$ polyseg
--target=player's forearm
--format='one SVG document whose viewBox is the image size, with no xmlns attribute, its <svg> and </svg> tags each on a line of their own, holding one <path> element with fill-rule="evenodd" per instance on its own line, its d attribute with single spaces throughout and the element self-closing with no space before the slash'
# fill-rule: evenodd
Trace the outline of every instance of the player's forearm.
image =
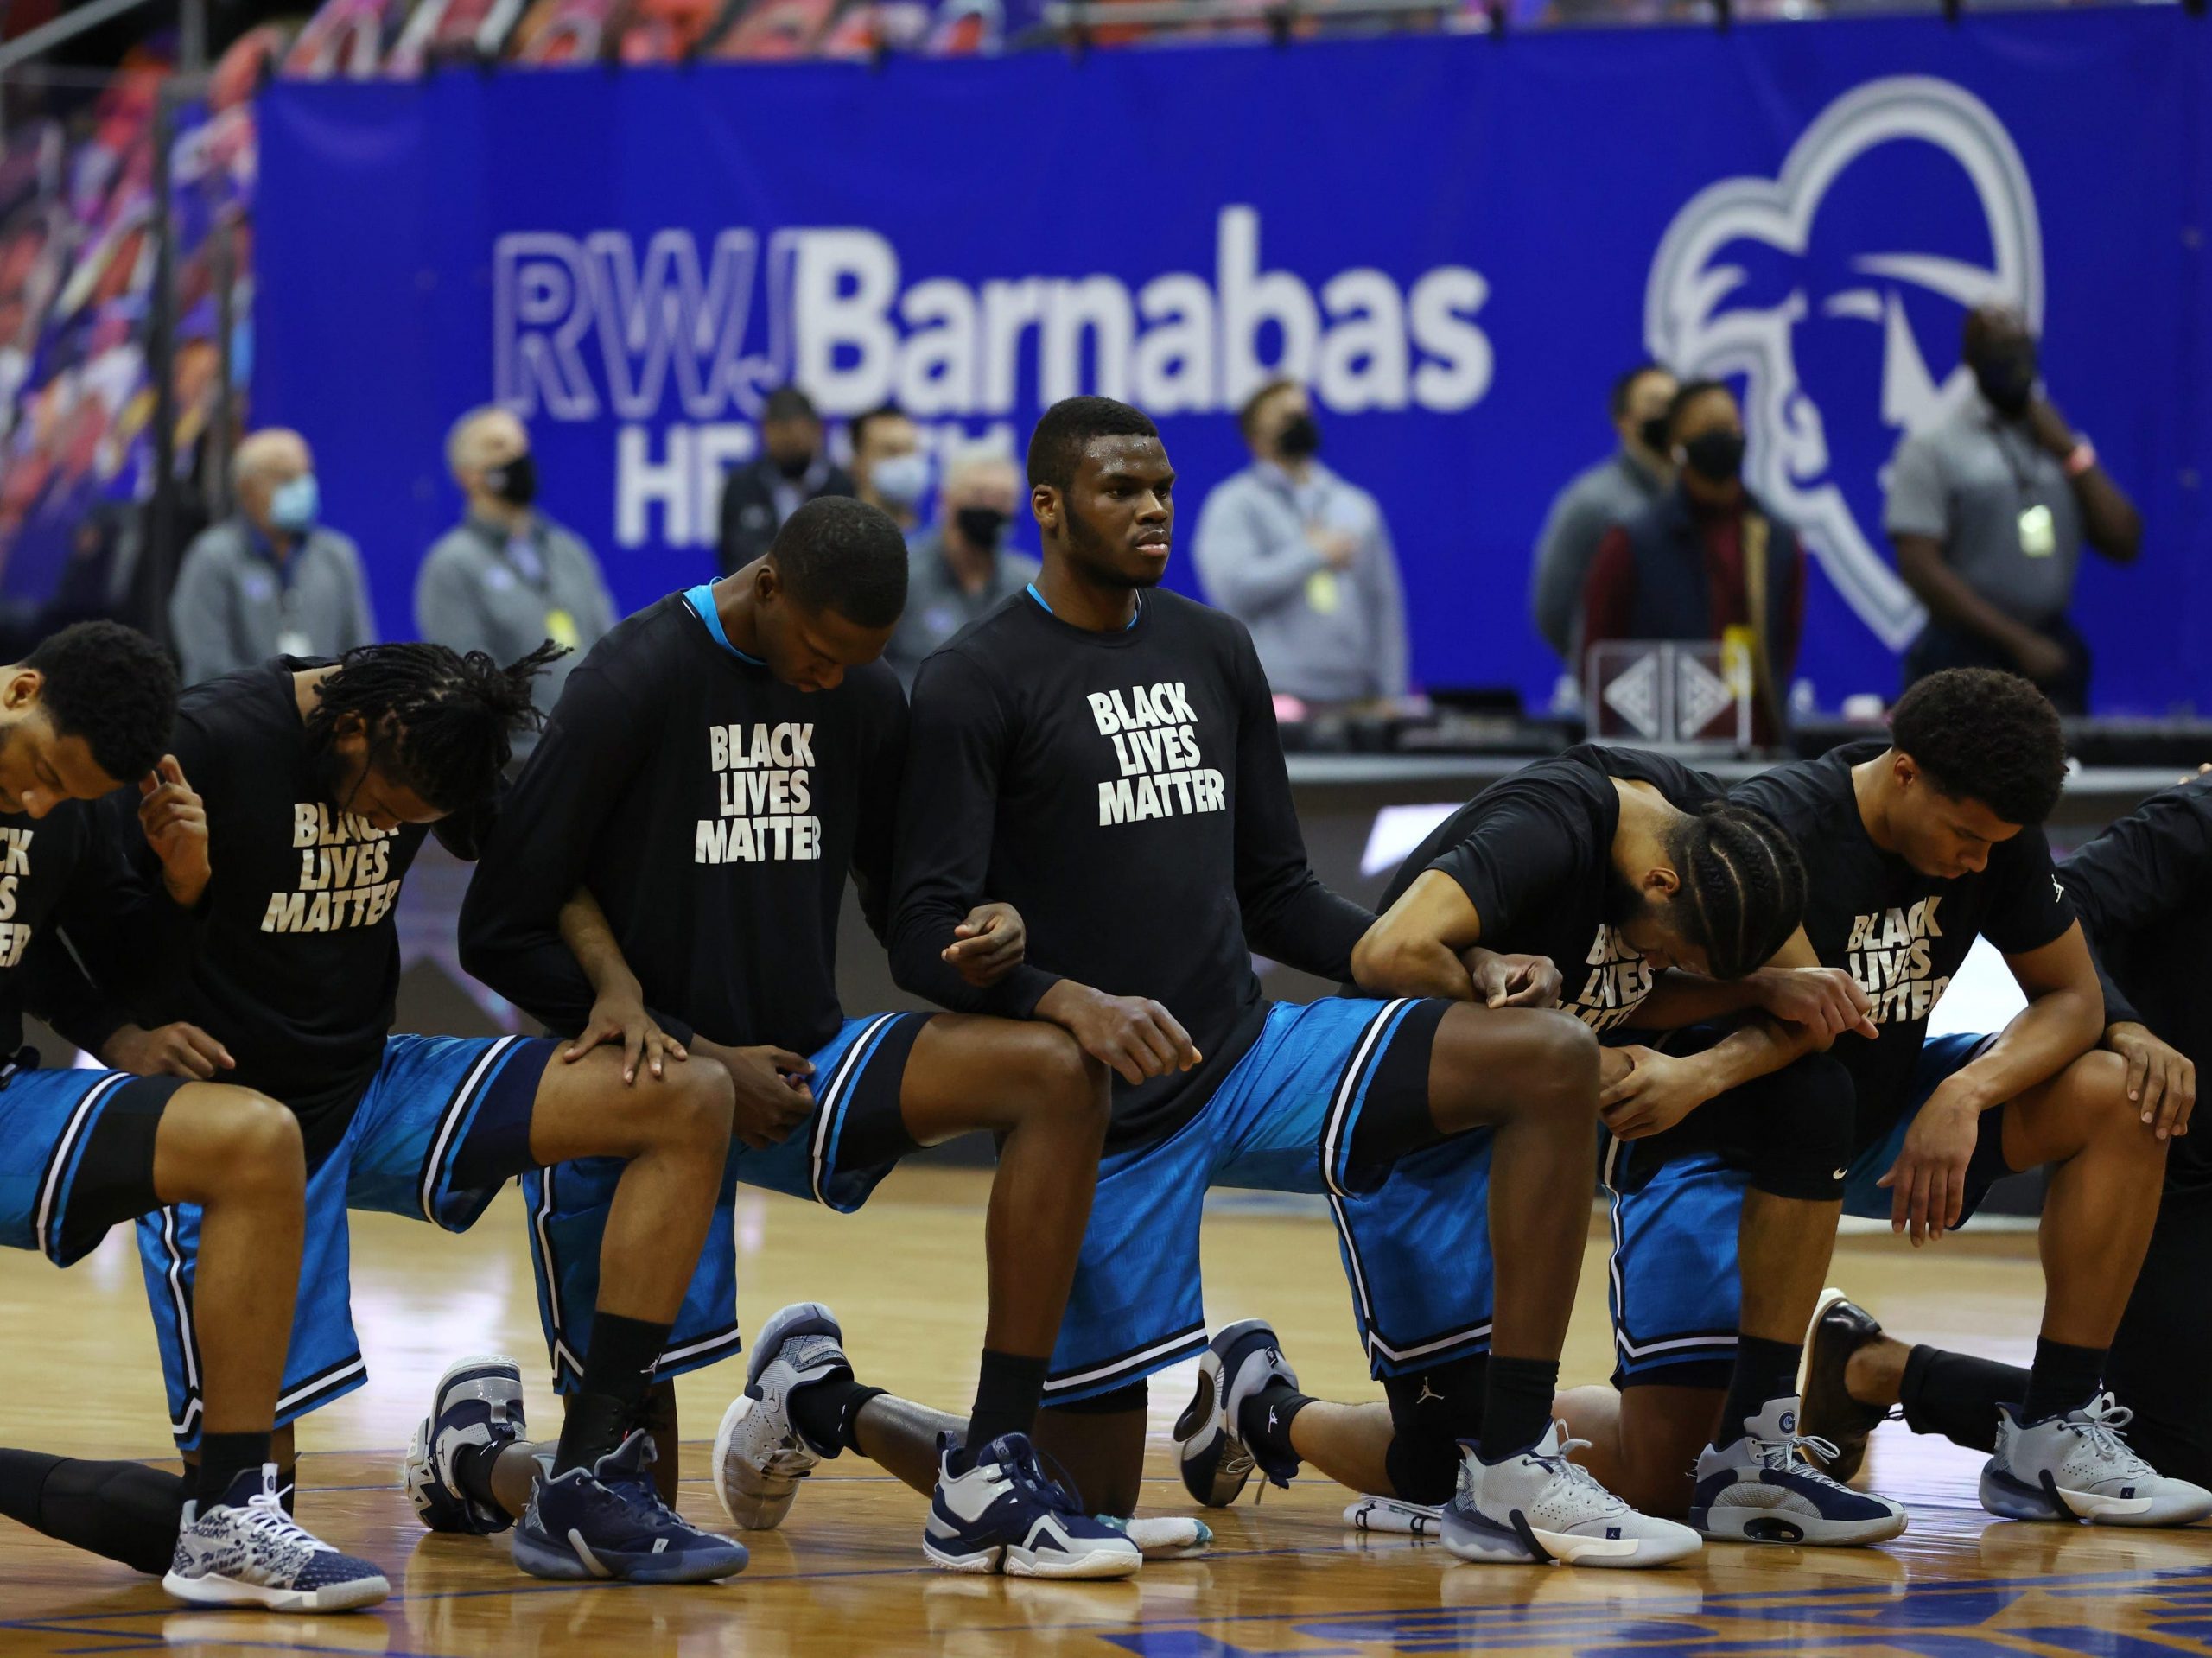
<svg viewBox="0 0 2212 1658">
<path fill-rule="evenodd" d="M 1707 1100 L 1781 1070 L 1814 1050 L 1816 1045 L 1808 1027 L 1785 1025 L 1763 1017 L 1740 1027 L 1690 1061 L 1701 1074 Z"/>
<path fill-rule="evenodd" d="M 970 985 L 956 967 L 944 959 L 943 950 L 955 942 L 955 931 L 969 912 L 931 904 L 911 904 L 893 913 L 887 953 L 894 982 L 902 989 L 952 1012 L 1018 1019 L 1039 1018 L 1038 1002 L 1059 981 L 1059 976 L 1024 962 L 989 987 Z"/>
<path fill-rule="evenodd" d="M 2101 1042 L 2105 1026 L 2102 996 L 2095 991 L 2069 986 L 2039 995 L 2015 1017 L 1989 1051 L 1956 1074 L 1946 1087 L 1979 1112 L 2007 1103 L 2028 1089 L 2050 1079 Z"/>
<path fill-rule="evenodd" d="M 604 995 L 613 992 L 641 994 L 641 988 L 601 906 L 588 886 L 579 886 L 560 909 L 558 923 L 561 939 L 597 994 Z"/>
<path fill-rule="evenodd" d="M 1361 939 L 1351 952 L 1352 980 L 1361 990 L 1377 995 L 1431 997 L 1470 1001 L 1476 997 L 1469 965 L 1464 956 L 1437 938 L 1407 937 L 1377 924 Z"/>
</svg>

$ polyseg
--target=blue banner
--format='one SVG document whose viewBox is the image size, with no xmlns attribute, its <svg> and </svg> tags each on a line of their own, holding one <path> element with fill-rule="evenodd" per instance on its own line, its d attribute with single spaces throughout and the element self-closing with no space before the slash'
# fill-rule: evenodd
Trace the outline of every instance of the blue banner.
<svg viewBox="0 0 2212 1658">
<path fill-rule="evenodd" d="M 1605 389 L 1640 356 L 1735 379 L 1745 397 L 1752 484 L 1815 552 L 1801 670 L 1824 703 L 1896 686 L 1896 654 L 1919 624 L 1880 530 L 1881 474 L 1897 443 L 1970 392 L 1958 355 L 1964 310 L 1986 296 L 2018 302 L 2043 331 L 2048 388 L 2145 512 L 2140 564 L 2085 569 L 2075 614 L 2096 652 L 2099 711 L 2161 713 L 2196 702 L 2212 604 L 2203 485 L 2212 353 L 2204 240 L 2212 200 L 2212 27 L 2163 8 L 1691 29 L 1235 46 L 991 60 L 438 75 L 418 84 L 277 83 L 263 99 L 254 403 L 257 422 L 299 426 L 318 449 L 328 519 L 362 542 L 386 635 L 410 634 L 415 565 L 460 507 L 442 458 L 448 423 L 471 405 L 505 400 L 531 422 L 548 509 L 594 543 L 626 609 L 709 571 L 721 472 L 752 456 L 764 391 L 794 377 L 836 417 L 896 397 L 945 446 L 998 435 L 1018 449 L 1042 405 L 1077 391 L 1126 397 L 1155 416 L 1184 481 L 1176 585 L 1193 584 L 1186 541 L 1205 490 L 1245 462 L 1232 411 L 1264 378 L 1288 372 L 1313 386 L 1332 465 L 1376 494 L 1403 562 L 1416 681 L 1429 687 L 1514 684 L 1541 705 L 1558 669 L 1528 620 L 1526 575 L 1546 506 L 1569 475 L 1610 448 Z"/>
</svg>

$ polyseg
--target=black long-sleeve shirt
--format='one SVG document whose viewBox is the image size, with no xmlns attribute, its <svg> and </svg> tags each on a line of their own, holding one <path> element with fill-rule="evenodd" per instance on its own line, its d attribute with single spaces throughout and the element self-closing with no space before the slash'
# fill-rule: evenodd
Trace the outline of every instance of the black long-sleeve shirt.
<svg viewBox="0 0 2212 1658">
<path fill-rule="evenodd" d="M 1059 621 L 1031 594 L 1014 595 L 925 661 L 916 681 L 894 884 L 892 966 L 901 986 L 953 1009 L 1025 1018 L 1062 975 L 1109 993 L 1158 1000 L 1189 1030 L 1203 1064 L 1133 1087 L 1116 1082 L 1113 1145 L 1162 1136 L 1191 1118 L 1257 1037 L 1265 1012 L 1251 950 L 1332 980 L 1349 976 L 1351 951 L 1374 918 L 1323 886 L 1307 865 L 1266 680 L 1246 631 L 1232 619 L 1166 591 L 1151 591 L 1129 628 L 1102 634 Z M 939 956 L 969 909 L 987 898 L 1014 905 L 1028 927 L 1026 964 L 988 990 L 970 988 Z"/>
<path fill-rule="evenodd" d="M 897 678 L 880 664 L 849 670 L 836 689 L 808 694 L 778 682 L 763 664 L 734 651 L 689 594 L 664 599 L 613 629 L 572 672 L 539 742 L 510 792 L 462 907 L 461 959 L 471 973 L 558 1031 L 572 1033 L 586 1022 L 594 998 L 588 981 L 559 937 L 559 910 L 581 885 L 590 887 L 663 1026 L 684 1041 L 696 1032 L 725 1045 L 779 1044 L 804 1053 L 826 1044 L 842 1020 L 834 977 L 836 927 L 845 877 L 853 873 L 871 927 L 883 935 L 906 710 Z"/>
<path fill-rule="evenodd" d="M 2107 1023 L 2140 1022 L 2202 1069 L 2212 1064 L 2212 965 L 2208 965 L 2207 940 L 2212 937 L 2212 776 L 2165 790 L 2082 848 L 2058 871 L 2098 959 L 2106 990 Z M 2168 1189 L 2212 1187 L 2212 1130 L 2201 1128 L 2175 1140 L 2168 1157 Z"/>
<path fill-rule="evenodd" d="M 0 814 L 0 1058 L 11 1058 L 22 1043 L 24 1012 L 37 1013 L 76 1045 L 95 1051 L 127 1020 L 123 1009 L 88 978 L 65 931 L 86 931 L 88 943 L 114 922 L 126 872 L 124 860 L 100 813 L 86 802 L 65 802 L 41 819 L 21 814 Z"/>
</svg>

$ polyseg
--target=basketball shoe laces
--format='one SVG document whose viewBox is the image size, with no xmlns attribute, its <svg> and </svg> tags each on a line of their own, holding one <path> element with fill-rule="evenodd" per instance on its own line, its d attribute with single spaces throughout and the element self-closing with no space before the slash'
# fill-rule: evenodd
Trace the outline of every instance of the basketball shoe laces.
<svg viewBox="0 0 2212 1658">
<path fill-rule="evenodd" d="M 250 1497 L 241 1511 L 230 1504 L 241 1515 L 240 1522 L 258 1559 L 261 1549 L 275 1553 L 287 1548 L 336 1553 L 337 1549 L 302 1528 L 283 1505 L 281 1493 L 264 1490 Z"/>
<path fill-rule="evenodd" d="M 1817 1436 L 1792 1434 L 1774 1439 L 1752 1437 L 1754 1460 L 1764 1468 L 1789 1474 L 1832 1489 L 1845 1490 L 1851 1489 L 1825 1472 L 1824 1465 L 1840 1456 L 1840 1448 L 1833 1442 Z"/>
<path fill-rule="evenodd" d="M 1054 1459 L 1048 1472 L 1045 1455 L 1024 1437 L 1021 1453 L 1009 1462 L 1001 1464 L 1010 1484 L 1022 1496 L 1050 1513 L 1080 1516 L 1086 1512 L 1065 1468 Z"/>
<path fill-rule="evenodd" d="M 1569 1460 L 1573 1451 L 1591 1447 L 1592 1441 L 1572 1437 L 1565 1440 L 1556 1452 L 1547 1455 L 1531 1452 L 1523 1453 L 1567 1483 L 1573 1494 L 1598 1502 L 1599 1514 L 1625 1511 L 1629 1507 L 1626 1502 L 1601 1483 L 1585 1465 Z"/>
<path fill-rule="evenodd" d="M 2082 1440 L 2096 1464 L 2119 1477 L 2153 1475 L 2155 1471 L 2128 1445 L 2121 1431 L 2133 1420 L 2133 1411 L 2118 1404 L 2113 1393 L 2102 1393 L 2075 1414 L 2061 1419 L 2059 1425 Z"/>
</svg>

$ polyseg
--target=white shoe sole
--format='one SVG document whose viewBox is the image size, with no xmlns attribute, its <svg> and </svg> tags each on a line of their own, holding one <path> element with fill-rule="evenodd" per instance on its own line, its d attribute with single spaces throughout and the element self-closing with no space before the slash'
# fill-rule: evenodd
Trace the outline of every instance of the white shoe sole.
<svg viewBox="0 0 2212 1658">
<path fill-rule="evenodd" d="M 1707 1515 L 1705 1523 L 1695 1528 L 1705 1540 L 1754 1546 L 1869 1547 L 1893 1539 L 1908 1529 L 1908 1516 L 1900 1514 L 1854 1521 L 1839 1521 L 1771 1509 L 1727 1509 Z M 1764 1523 L 1768 1534 L 1760 1535 L 1749 1529 Z M 1777 1521 L 1795 1534 L 1782 1535 Z"/>
<path fill-rule="evenodd" d="M 775 1529 L 785 1518 L 796 1497 L 796 1481 L 779 1490 L 770 1488 L 753 1464 L 735 1452 L 737 1437 L 759 1401 L 741 1392 L 724 1413 L 714 1443 L 712 1462 L 714 1490 L 724 1514 L 742 1530 Z"/>
<path fill-rule="evenodd" d="M 925 1538 L 923 1549 L 927 1559 L 941 1571 L 975 1575 L 1002 1574 L 1007 1576 L 1063 1580 L 1104 1580 L 1125 1579 L 1139 1572 L 1145 1557 L 1135 1550 L 1100 1550 L 1085 1555 L 1040 1557 L 1025 1549 L 1005 1546 L 961 1554 L 944 1552 Z"/>
<path fill-rule="evenodd" d="M 379 1603 L 390 1595 L 389 1583 L 381 1576 L 314 1591 L 285 1590 L 217 1576 L 187 1578 L 173 1570 L 163 1577 L 162 1586 L 171 1597 L 191 1604 L 207 1606 L 255 1606 L 272 1610 L 307 1613 L 334 1613 L 356 1610 Z"/>
<path fill-rule="evenodd" d="M 1530 1534 L 1545 1553 L 1562 1564 L 1588 1568 L 1644 1569 L 1663 1566 L 1698 1554 L 1704 1546 L 1697 1533 L 1686 1527 L 1676 1527 L 1659 1536 L 1602 1540 L 1530 1527 Z M 1515 1534 L 1485 1527 L 1479 1530 L 1464 1522 L 1454 1525 L 1448 1509 L 1442 1535 L 1446 1549 L 1458 1559 L 1482 1564 L 1541 1565 L 1544 1561 L 1531 1558 L 1525 1544 Z"/>
</svg>

